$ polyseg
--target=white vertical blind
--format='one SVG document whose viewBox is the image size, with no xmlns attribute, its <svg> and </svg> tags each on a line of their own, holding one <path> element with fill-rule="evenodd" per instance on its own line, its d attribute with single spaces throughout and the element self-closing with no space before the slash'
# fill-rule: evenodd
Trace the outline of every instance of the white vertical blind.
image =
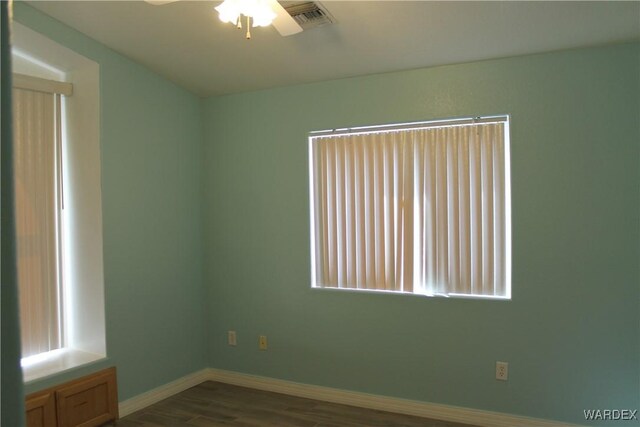
<svg viewBox="0 0 640 427">
<path fill-rule="evenodd" d="M 507 153 L 505 146 L 505 123 L 501 121 L 367 132 L 331 134 L 310 137 L 313 246 L 314 286 L 357 289 L 384 290 L 430 294 L 454 294 L 509 297 L 507 238 L 508 234 Z"/>
<path fill-rule="evenodd" d="M 60 273 L 59 268 L 59 211 L 60 197 L 58 135 L 60 105 L 55 94 L 15 88 L 13 99 L 15 152 L 14 163 L 16 205 L 17 250 L 18 254 L 18 278 L 20 305 L 22 353 L 24 357 L 52 350 L 61 347 L 59 300 Z"/>
</svg>

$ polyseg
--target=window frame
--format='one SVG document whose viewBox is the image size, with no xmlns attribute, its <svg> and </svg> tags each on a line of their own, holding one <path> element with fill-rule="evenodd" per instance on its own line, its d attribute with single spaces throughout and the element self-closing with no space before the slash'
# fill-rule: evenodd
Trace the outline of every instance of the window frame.
<svg viewBox="0 0 640 427">
<path fill-rule="evenodd" d="M 28 385 L 49 376 L 91 363 L 107 361 L 107 345 L 106 336 L 102 191 L 100 131 L 100 64 L 14 21 L 13 33 L 12 60 L 13 72 L 46 79 L 73 83 L 73 96 L 63 97 L 62 110 L 64 117 L 62 127 L 64 141 L 62 151 L 65 210 L 63 232 L 65 241 L 64 270 L 65 290 L 63 300 L 65 307 L 65 348 L 21 360 L 24 382 Z"/>
<path fill-rule="evenodd" d="M 309 195 L 311 288 L 333 291 L 345 291 L 392 294 L 474 299 L 510 300 L 512 296 L 511 256 L 511 198 L 510 131 L 511 117 L 507 114 L 482 116 L 445 119 L 345 128 L 329 129 L 309 132 L 308 139 Z M 504 147 L 504 240 L 504 293 L 489 295 L 485 294 L 452 292 L 436 293 L 382 289 L 328 286 L 317 283 L 318 276 L 317 271 L 319 258 L 316 253 L 318 249 L 316 223 L 317 202 L 316 163 L 313 145 L 315 140 L 322 137 L 352 136 L 382 132 L 386 132 L 457 126 L 489 124 L 502 122 L 504 131 L 502 135 Z"/>
</svg>

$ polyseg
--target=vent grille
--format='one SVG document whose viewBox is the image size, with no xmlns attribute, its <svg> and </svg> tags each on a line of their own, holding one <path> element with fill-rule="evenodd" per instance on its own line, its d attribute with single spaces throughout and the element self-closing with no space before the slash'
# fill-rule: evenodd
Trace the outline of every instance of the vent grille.
<svg viewBox="0 0 640 427">
<path fill-rule="evenodd" d="M 318 2 L 299 1 L 297 2 L 287 2 L 283 4 L 284 8 L 290 15 L 304 30 L 328 24 L 335 23 L 335 20 L 322 4 Z"/>
</svg>

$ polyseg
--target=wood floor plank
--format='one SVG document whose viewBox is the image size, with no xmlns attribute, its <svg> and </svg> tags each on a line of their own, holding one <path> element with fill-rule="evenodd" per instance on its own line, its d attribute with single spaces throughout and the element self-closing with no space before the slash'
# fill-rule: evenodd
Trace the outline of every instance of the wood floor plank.
<svg viewBox="0 0 640 427">
<path fill-rule="evenodd" d="M 449 422 L 331 403 L 230 385 L 209 381 L 196 386 L 121 419 L 116 423 L 117 427 L 221 427 L 412 427 L 475 427 L 470 425 Z"/>
</svg>

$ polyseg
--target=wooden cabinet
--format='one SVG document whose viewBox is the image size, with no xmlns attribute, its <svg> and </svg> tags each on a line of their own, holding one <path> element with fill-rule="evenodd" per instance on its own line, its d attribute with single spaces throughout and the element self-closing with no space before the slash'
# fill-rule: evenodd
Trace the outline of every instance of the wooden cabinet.
<svg viewBox="0 0 640 427">
<path fill-rule="evenodd" d="M 27 396 L 26 407 L 27 417 L 27 426 L 60 427 L 88 427 L 99 426 L 118 418 L 118 408 L 116 378 L 115 368 L 110 368 L 91 375 Z"/>
<path fill-rule="evenodd" d="M 26 424 L 30 427 L 41 427 L 56 426 L 56 417 L 55 396 L 53 392 L 49 391 L 35 393 L 27 397 L 26 402 Z"/>
</svg>

